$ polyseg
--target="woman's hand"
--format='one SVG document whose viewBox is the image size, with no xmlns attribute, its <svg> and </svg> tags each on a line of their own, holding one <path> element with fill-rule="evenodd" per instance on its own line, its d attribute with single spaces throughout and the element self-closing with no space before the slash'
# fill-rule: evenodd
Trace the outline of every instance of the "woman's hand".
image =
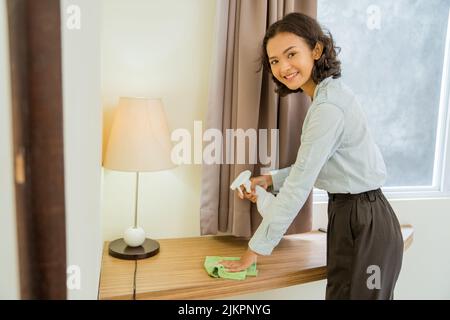
<svg viewBox="0 0 450 320">
<path fill-rule="evenodd" d="M 239 259 L 241 260 L 222 260 L 218 262 L 219 264 L 223 265 L 226 269 L 227 271 L 232 272 L 236 272 L 240 271 L 245 270 L 249 267 L 255 262 L 257 261 L 257 258 L 258 254 L 254 252 L 249 249 L 248 248 L 244 255 Z"/>
<path fill-rule="evenodd" d="M 267 190 L 267 188 L 273 184 L 272 177 L 271 175 L 261 175 L 263 176 L 254 177 L 250 179 L 251 183 L 251 193 L 248 193 L 243 185 L 240 186 L 244 196 L 242 196 L 239 192 L 238 194 L 239 198 L 243 199 L 245 198 L 249 200 L 254 203 L 256 203 L 257 197 L 255 190 L 255 186 L 258 185 Z"/>
</svg>

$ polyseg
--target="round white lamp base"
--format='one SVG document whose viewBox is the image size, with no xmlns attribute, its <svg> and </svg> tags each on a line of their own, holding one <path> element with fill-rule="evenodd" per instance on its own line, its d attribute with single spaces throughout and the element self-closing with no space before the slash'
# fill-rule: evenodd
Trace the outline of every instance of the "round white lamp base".
<svg viewBox="0 0 450 320">
<path fill-rule="evenodd" d="M 130 227 L 125 230 L 124 235 L 124 240 L 127 245 L 131 247 L 137 247 L 141 246 L 144 242 L 146 238 L 146 235 L 144 230 L 140 227 Z"/>
</svg>

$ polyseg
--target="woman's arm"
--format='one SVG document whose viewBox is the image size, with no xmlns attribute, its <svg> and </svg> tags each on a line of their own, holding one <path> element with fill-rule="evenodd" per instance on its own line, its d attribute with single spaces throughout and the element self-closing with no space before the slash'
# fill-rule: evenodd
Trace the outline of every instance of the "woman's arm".
<svg viewBox="0 0 450 320">
<path fill-rule="evenodd" d="M 282 186 L 285 180 L 288 176 L 290 172 L 292 167 L 290 167 L 292 166 L 281 169 L 269 171 L 272 178 L 272 182 L 273 190 L 274 192 L 278 192 Z"/>
<path fill-rule="evenodd" d="M 303 206 L 308 196 L 312 189 L 322 167 L 337 148 L 342 140 L 344 128 L 344 115 L 342 110 L 338 107 L 332 104 L 324 103 L 325 104 L 316 105 L 307 119 L 296 160 L 277 196 L 266 209 L 263 220 L 254 234 L 249 243 L 249 248 L 254 252 L 263 255 L 270 255 L 274 247 L 277 245 L 299 211 Z"/>
<path fill-rule="evenodd" d="M 323 165 L 334 152 L 342 140 L 344 125 L 344 117 L 342 111 L 336 106 L 328 104 L 316 105 L 315 109 L 308 120 L 308 124 L 302 136 L 302 143 L 298 152 L 296 162 L 291 168 L 278 195 L 266 209 L 263 219 L 257 230 L 249 242 L 249 247 L 238 261 L 221 261 L 227 270 L 234 272 L 244 270 L 257 260 L 257 255 L 270 255 L 273 249 L 277 245 L 306 200 Z"/>
</svg>

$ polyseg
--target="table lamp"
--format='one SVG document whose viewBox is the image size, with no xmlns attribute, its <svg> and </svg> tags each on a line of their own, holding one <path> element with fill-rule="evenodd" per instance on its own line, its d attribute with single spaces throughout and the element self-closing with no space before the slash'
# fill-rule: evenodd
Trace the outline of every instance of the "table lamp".
<svg viewBox="0 0 450 320">
<path fill-rule="evenodd" d="M 124 233 L 124 237 L 111 242 L 109 246 L 109 254 L 114 257 L 127 260 L 148 258 L 158 253 L 160 245 L 157 241 L 147 238 L 144 230 L 137 225 L 138 210 L 139 176 L 140 172 L 158 171 L 172 168 L 176 166 L 171 159 L 172 144 L 162 101 L 158 99 L 127 97 L 121 97 L 115 113 L 102 167 L 113 170 L 136 172 L 134 226 L 127 228 Z"/>
</svg>

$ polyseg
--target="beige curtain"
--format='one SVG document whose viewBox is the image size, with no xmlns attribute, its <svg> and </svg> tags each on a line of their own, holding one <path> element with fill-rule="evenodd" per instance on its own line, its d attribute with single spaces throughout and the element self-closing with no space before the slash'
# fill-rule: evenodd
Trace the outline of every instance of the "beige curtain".
<svg viewBox="0 0 450 320">
<path fill-rule="evenodd" d="M 237 160 L 226 162 L 226 148 L 231 146 L 231 141 L 226 139 L 226 129 L 270 129 L 279 129 L 279 148 L 275 168 L 285 168 L 294 163 L 300 143 L 301 130 L 306 113 L 310 104 L 310 99 L 302 93 L 292 94 L 280 99 L 275 93 L 272 78 L 262 72 L 256 73 L 261 44 L 268 26 L 290 12 L 301 12 L 316 18 L 317 5 L 315 0 L 217 0 L 216 34 L 209 94 L 209 103 L 205 129 L 212 128 L 220 130 L 223 135 L 222 164 L 202 165 L 202 180 L 200 213 L 201 235 L 219 234 L 224 233 L 247 238 L 253 234 L 262 220 L 254 204 L 239 199 L 229 187 L 236 176 L 244 170 L 251 170 L 254 175 L 260 175 L 263 164 L 249 164 L 248 156 L 245 164 L 237 164 Z M 305 204 L 285 234 L 290 234 L 310 231 L 312 226 L 312 194 Z M 211 142 L 205 142 L 205 146 Z"/>
</svg>

